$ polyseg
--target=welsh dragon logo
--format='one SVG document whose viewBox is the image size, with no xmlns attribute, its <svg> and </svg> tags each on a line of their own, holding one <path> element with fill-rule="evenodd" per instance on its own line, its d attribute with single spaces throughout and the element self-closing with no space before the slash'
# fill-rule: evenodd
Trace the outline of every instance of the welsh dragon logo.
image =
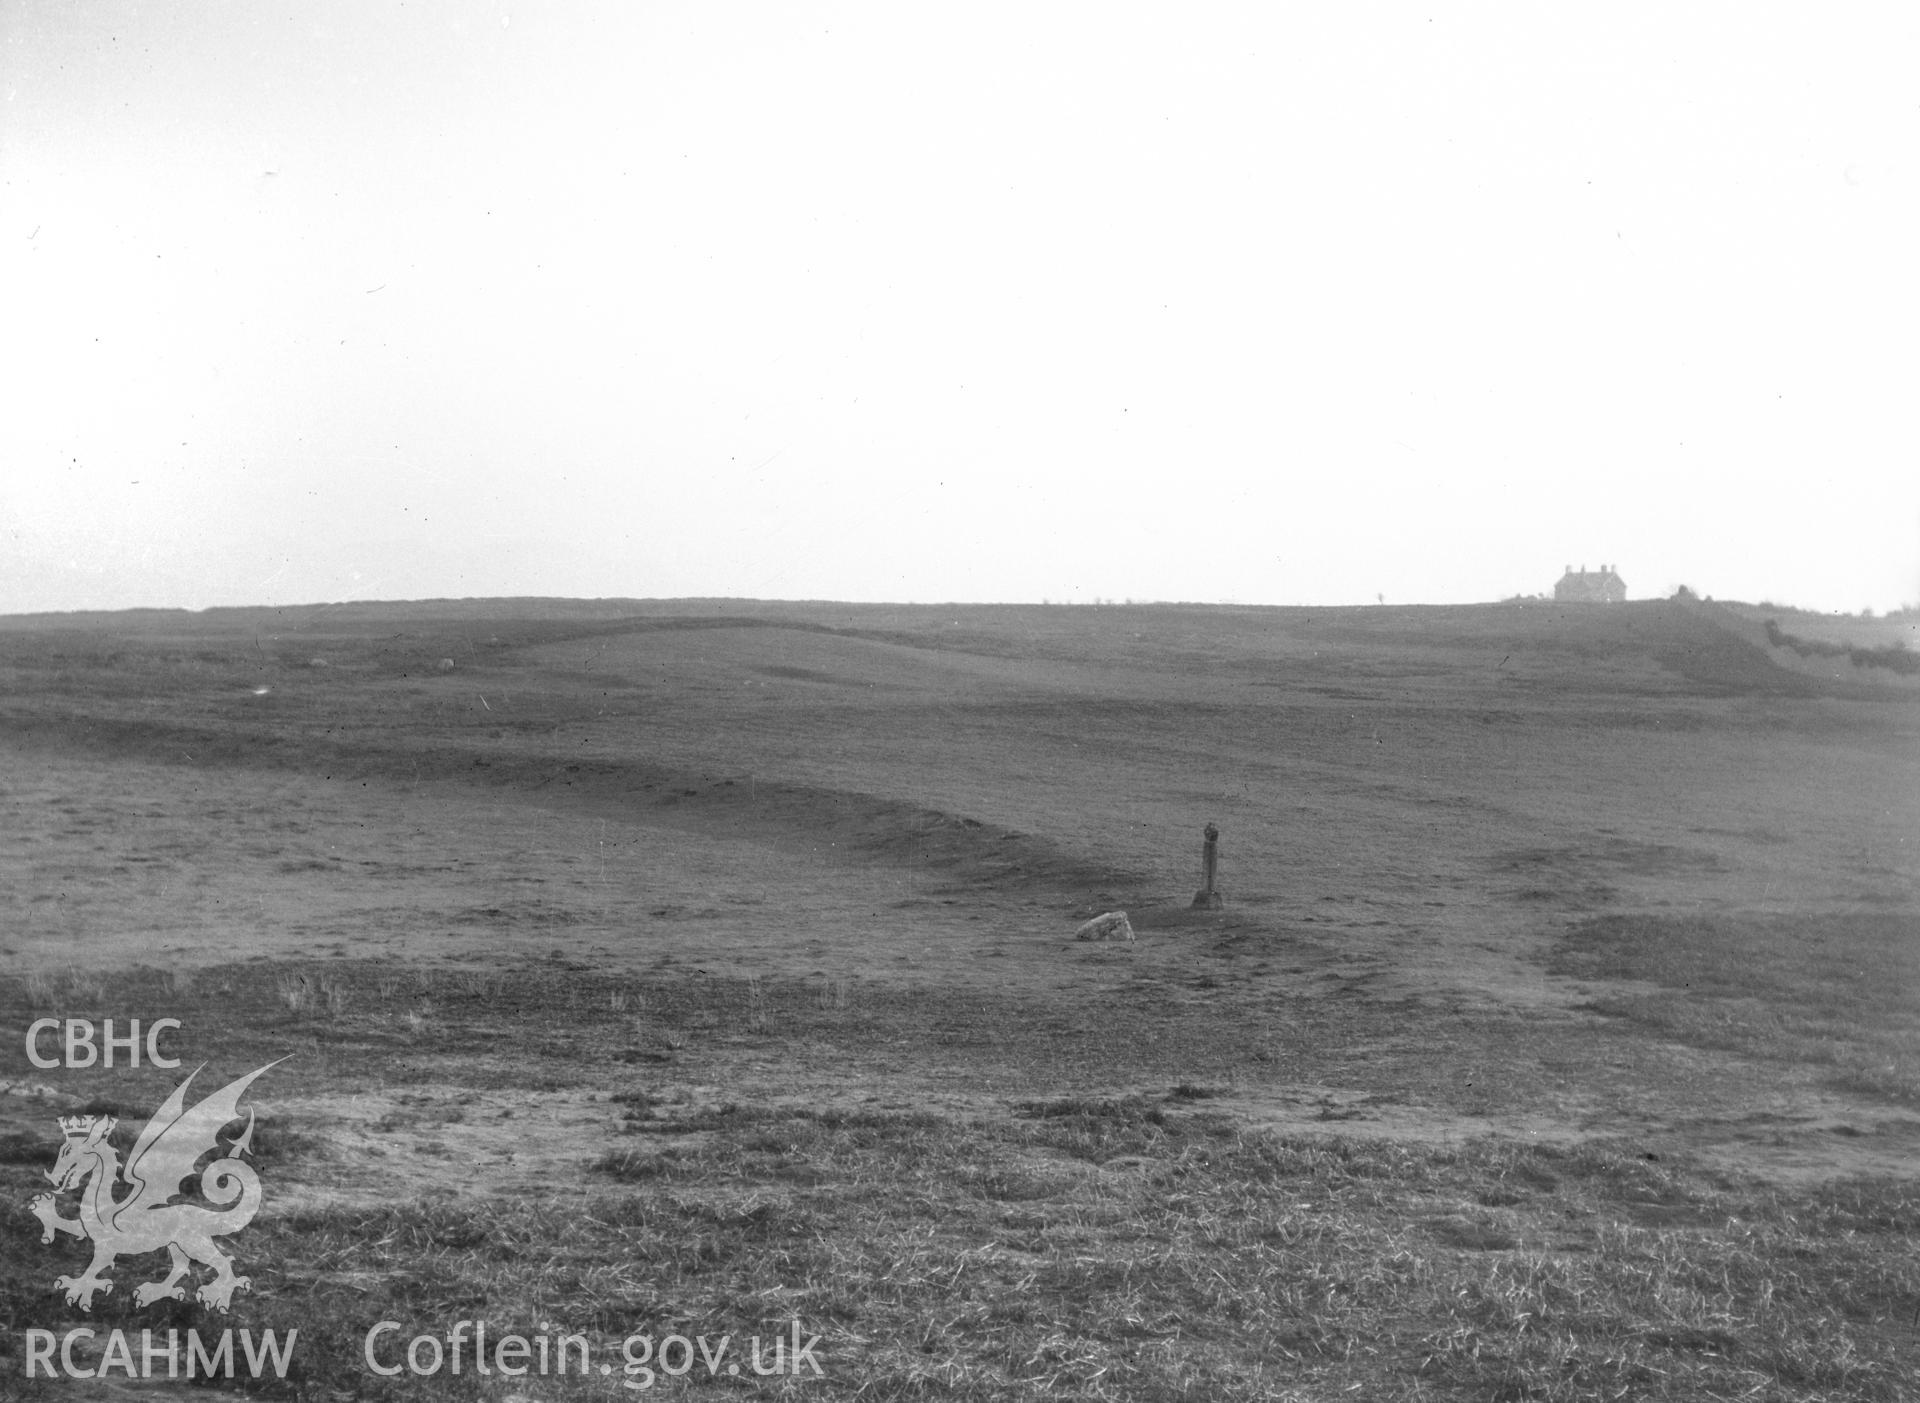
<svg viewBox="0 0 1920 1403">
<path fill-rule="evenodd" d="M 237 1079 L 185 1110 L 185 1093 L 198 1069 L 181 1082 L 141 1131 L 122 1170 L 108 1136 L 118 1122 L 112 1116 L 60 1118 L 64 1142 L 48 1178 L 57 1189 L 34 1196 L 29 1209 L 44 1225 L 42 1243 L 52 1243 L 57 1232 L 93 1240 L 94 1256 L 83 1276 L 59 1276 L 54 1283 L 69 1304 L 90 1312 L 95 1293 L 111 1292 L 114 1284 L 101 1275 L 120 1256 L 140 1256 L 165 1248 L 171 1256 L 171 1271 L 163 1280 L 141 1284 L 133 1292 L 136 1305 L 144 1306 L 161 1299 L 186 1300 L 186 1288 L 178 1284 L 195 1261 L 212 1269 L 216 1276 L 196 1291 L 196 1300 L 224 1313 L 236 1288 L 250 1288 L 250 1278 L 234 1275 L 232 1258 L 215 1246 L 214 1237 L 236 1233 L 253 1219 L 262 1201 L 257 1172 L 240 1157 L 252 1152 L 253 1114 L 249 1109 L 246 1130 L 198 1172 L 198 1191 L 212 1206 L 174 1200 L 206 1156 L 223 1148 L 217 1136 L 240 1115 L 236 1106 L 249 1085 L 277 1061 Z M 59 1217 L 55 1195 L 81 1188 L 77 1218 Z M 115 1180 L 123 1180 L 133 1191 L 116 1200 Z"/>
</svg>

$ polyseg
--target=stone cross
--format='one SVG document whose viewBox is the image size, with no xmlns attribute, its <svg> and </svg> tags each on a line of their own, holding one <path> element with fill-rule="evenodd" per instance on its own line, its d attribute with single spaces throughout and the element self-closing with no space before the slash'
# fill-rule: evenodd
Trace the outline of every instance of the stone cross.
<svg viewBox="0 0 1920 1403">
<path fill-rule="evenodd" d="M 1204 830 L 1203 861 L 1204 887 L 1195 896 L 1191 904 L 1194 909 L 1221 909 L 1224 905 L 1222 896 L 1216 889 L 1219 829 L 1209 821 Z"/>
</svg>

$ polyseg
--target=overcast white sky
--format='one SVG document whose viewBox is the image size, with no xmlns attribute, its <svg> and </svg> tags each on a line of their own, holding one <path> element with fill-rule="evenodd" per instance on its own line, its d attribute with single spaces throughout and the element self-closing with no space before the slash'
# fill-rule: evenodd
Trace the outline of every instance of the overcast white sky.
<svg viewBox="0 0 1920 1403">
<path fill-rule="evenodd" d="M 0 21 L 0 611 L 512 594 L 1018 600 L 1106 597 L 1318 603 L 1474 601 L 1548 590 L 1564 565 L 1616 564 L 1636 598 L 1674 589 L 1853 610 L 1920 600 L 1920 10 L 1912 6 L 1238 4 L 552 3 L 7 0 Z"/>
</svg>

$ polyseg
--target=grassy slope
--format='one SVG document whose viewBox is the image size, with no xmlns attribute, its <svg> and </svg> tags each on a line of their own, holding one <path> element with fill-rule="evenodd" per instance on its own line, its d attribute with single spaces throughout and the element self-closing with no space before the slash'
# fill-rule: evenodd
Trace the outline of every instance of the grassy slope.
<svg viewBox="0 0 1920 1403">
<path fill-rule="evenodd" d="M 754 1332 L 795 1311 L 827 1335 L 831 1396 L 1080 1396 L 1901 1397 L 1915 1386 L 1906 1180 L 1831 1181 L 1912 1145 L 1915 715 L 1911 705 L 1830 695 L 1689 610 L 899 609 L 839 606 L 563 606 L 551 602 L 44 621 L 0 633 L 7 734 L 6 947 L 31 976 L 0 985 L 7 1027 L 37 1012 L 185 1013 L 220 1073 L 297 1049 L 302 1082 L 273 1101 L 268 1211 L 240 1242 L 257 1284 L 234 1320 L 308 1330 L 302 1389 L 380 1392 L 354 1361 L 367 1322 L 562 1317 L 603 1341 L 632 1329 Z M 122 1097 L 136 1122 L 169 1085 L 163 1075 L 60 1072 L 0 1130 L 0 1176 L 20 1203 L 50 1151 L 44 1117 L 95 1096 Z M 78 1318 L 45 1289 L 59 1255 L 21 1212 L 6 1217 L 5 1318 L 53 1327 Z M 1227 913 L 1186 917 L 1197 827 L 1224 827 Z M 1144 938 L 1129 951 L 1059 944 L 1075 918 L 1112 902 L 1134 909 Z M 86 948 L 141 953 L 202 969 L 196 977 L 87 974 Z M 101 1321 L 166 1324 L 117 1294 Z"/>
</svg>

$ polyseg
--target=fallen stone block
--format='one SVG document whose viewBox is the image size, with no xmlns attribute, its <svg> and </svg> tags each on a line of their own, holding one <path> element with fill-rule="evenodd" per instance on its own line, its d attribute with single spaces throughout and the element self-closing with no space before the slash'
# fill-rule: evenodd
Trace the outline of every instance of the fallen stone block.
<svg viewBox="0 0 1920 1403">
<path fill-rule="evenodd" d="M 1092 918 L 1077 928 L 1075 938 L 1082 941 L 1101 940 L 1115 940 L 1134 941 L 1135 935 L 1125 911 L 1112 911 Z"/>
</svg>

